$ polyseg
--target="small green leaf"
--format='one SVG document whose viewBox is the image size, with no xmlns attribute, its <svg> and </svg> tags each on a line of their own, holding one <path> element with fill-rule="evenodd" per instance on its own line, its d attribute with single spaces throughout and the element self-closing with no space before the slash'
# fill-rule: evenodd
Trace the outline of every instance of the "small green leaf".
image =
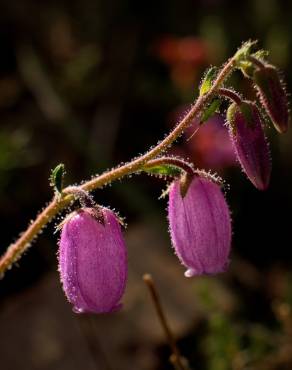
<svg viewBox="0 0 292 370">
<path fill-rule="evenodd" d="M 219 98 L 215 98 L 211 103 L 202 113 L 200 119 L 200 124 L 202 124 L 205 122 L 219 110 L 221 104 L 221 100 Z"/>
<path fill-rule="evenodd" d="M 257 43 L 257 41 L 251 41 L 251 40 L 244 43 L 243 44 L 236 53 L 235 56 L 236 63 L 239 67 L 242 61 L 246 61 L 248 56 L 251 55 L 252 50 L 255 46 Z"/>
<path fill-rule="evenodd" d="M 248 78 L 252 78 L 253 74 L 255 70 L 255 68 L 252 62 L 248 61 L 245 61 L 243 60 L 237 63 L 237 67 L 240 69 L 244 76 Z"/>
<path fill-rule="evenodd" d="M 50 185 L 54 188 L 55 192 L 59 194 L 62 192 L 63 186 L 63 180 L 65 173 L 65 167 L 62 163 L 58 165 L 52 170 L 50 177 Z"/>
<path fill-rule="evenodd" d="M 262 60 L 266 59 L 269 55 L 269 51 L 262 49 L 259 50 L 252 54 L 252 56 L 258 59 L 262 59 Z"/>
<path fill-rule="evenodd" d="M 208 69 L 201 83 L 199 91 L 200 95 L 201 96 L 207 93 L 209 93 L 208 92 L 212 86 L 213 81 L 215 78 L 217 74 L 217 69 L 216 67 L 212 67 Z"/>
<path fill-rule="evenodd" d="M 256 41 L 249 41 L 245 43 L 244 43 L 240 49 L 239 49 L 235 55 L 237 68 L 241 70 L 245 77 L 252 78 L 255 70 L 255 65 L 247 57 L 252 56 L 257 59 L 262 60 L 266 59 L 269 53 L 265 50 L 261 49 L 253 53 L 253 49 L 256 44 Z"/>
<path fill-rule="evenodd" d="M 148 167 L 144 167 L 143 170 L 144 171 L 151 174 L 155 175 L 168 176 L 175 177 L 179 176 L 182 172 L 182 169 L 181 169 L 177 166 L 166 164 L 162 164 L 164 165 L 159 165 L 147 168 Z"/>
</svg>

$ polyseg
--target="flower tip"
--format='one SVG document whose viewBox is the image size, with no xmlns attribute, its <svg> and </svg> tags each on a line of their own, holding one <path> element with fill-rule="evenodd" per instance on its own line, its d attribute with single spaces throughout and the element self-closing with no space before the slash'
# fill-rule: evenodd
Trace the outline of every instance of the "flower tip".
<svg viewBox="0 0 292 370">
<path fill-rule="evenodd" d="M 261 191 L 266 191 L 268 189 L 269 185 L 269 181 L 264 182 L 260 182 L 258 180 L 256 184 L 254 184 L 257 189 Z"/>
<path fill-rule="evenodd" d="M 198 272 L 200 271 L 193 269 L 195 268 L 189 268 L 185 271 L 184 276 L 188 278 L 195 277 L 193 276 L 198 276 L 203 274 L 208 275 L 212 275 L 226 272 L 229 266 L 229 259 L 222 265 L 224 266 L 211 266 L 203 272 Z"/>
<path fill-rule="evenodd" d="M 188 278 L 194 277 L 195 275 L 199 275 L 198 274 L 193 268 L 189 268 L 189 269 L 185 271 L 184 276 Z"/>
<path fill-rule="evenodd" d="M 86 313 L 88 312 L 82 308 L 75 306 L 73 306 L 72 311 L 77 314 L 81 314 Z"/>
<path fill-rule="evenodd" d="M 122 309 L 123 305 L 122 303 L 118 303 L 111 308 L 109 308 L 105 310 L 99 311 L 101 310 L 88 309 L 76 306 L 73 307 L 72 310 L 74 313 L 79 314 L 99 314 L 114 313 L 119 311 Z"/>
<path fill-rule="evenodd" d="M 259 190 L 262 191 L 266 191 L 268 189 L 270 182 L 270 172 L 266 174 L 264 175 L 266 176 L 257 176 L 256 178 L 252 179 L 251 180 L 252 184 Z"/>
<path fill-rule="evenodd" d="M 285 133 L 288 131 L 288 127 L 289 123 L 283 122 L 285 123 L 275 123 L 274 121 L 274 126 L 275 128 L 280 134 Z"/>
</svg>

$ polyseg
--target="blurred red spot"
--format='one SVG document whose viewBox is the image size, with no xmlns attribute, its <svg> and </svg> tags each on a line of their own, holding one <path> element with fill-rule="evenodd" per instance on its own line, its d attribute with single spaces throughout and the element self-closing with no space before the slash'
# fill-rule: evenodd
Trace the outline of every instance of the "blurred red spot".
<svg viewBox="0 0 292 370">
<path fill-rule="evenodd" d="M 190 63 L 194 65 L 199 65 L 204 63 L 207 59 L 207 46 L 201 39 L 189 36 L 190 37 L 179 38 L 177 37 L 167 36 L 162 38 L 157 42 L 155 50 L 158 56 L 165 64 L 172 65 L 179 63 Z"/>
<path fill-rule="evenodd" d="M 158 40 L 155 46 L 155 53 L 161 61 L 170 67 L 172 80 L 176 84 L 178 88 L 185 89 L 192 88 L 196 78 L 197 71 L 197 67 L 206 63 L 208 59 L 208 54 L 207 45 L 200 39 L 192 36 L 181 38 L 170 36 L 165 36 Z"/>
</svg>

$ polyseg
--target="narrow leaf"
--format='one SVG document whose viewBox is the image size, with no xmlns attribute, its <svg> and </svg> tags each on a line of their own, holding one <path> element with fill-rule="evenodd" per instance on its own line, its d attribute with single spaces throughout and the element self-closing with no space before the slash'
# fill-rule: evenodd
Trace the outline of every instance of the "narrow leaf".
<svg viewBox="0 0 292 370">
<path fill-rule="evenodd" d="M 202 113 L 200 119 L 200 124 L 202 124 L 205 122 L 219 110 L 221 104 L 221 100 L 217 98 L 211 102 L 211 103 Z"/>
<path fill-rule="evenodd" d="M 247 41 L 239 48 L 235 55 L 235 59 L 238 66 L 240 67 L 240 63 L 243 61 L 247 61 L 246 60 L 249 55 L 251 55 L 252 50 L 255 46 L 257 43 L 257 41 Z"/>
<path fill-rule="evenodd" d="M 143 171 L 151 174 L 156 175 L 167 176 L 176 177 L 180 175 L 182 170 L 177 166 L 166 164 L 162 164 L 164 165 L 159 165 L 147 168 L 148 167 L 143 168 Z"/>
<path fill-rule="evenodd" d="M 200 95 L 200 96 L 205 94 L 209 91 L 212 86 L 213 81 L 216 76 L 217 72 L 217 68 L 216 67 L 212 67 L 208 69 L 201 83 L 199 91 Z"/>
<path fill-rule="evenodd" d="M 52 170 L 50 177 L 50 185 L 54 188 L 55 192 L 59 194 L 62 192 L 63 186 L 63 180 L 65 173 L 65 167 L 62 163 L 58 165 Z"/>
<path fill-rule="evenodd" d="M 269 56 L 269 52 L 267 50 L 261 49 L 252 54 L 252 56 L 258 59 L 265 59 Z"/>
</svg>

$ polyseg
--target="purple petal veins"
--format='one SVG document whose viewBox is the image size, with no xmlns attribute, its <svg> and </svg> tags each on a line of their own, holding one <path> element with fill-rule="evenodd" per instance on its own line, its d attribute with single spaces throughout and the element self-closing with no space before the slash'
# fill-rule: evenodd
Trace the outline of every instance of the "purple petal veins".
<svg viewBox="0 0 292 370">
<path fill-rule="evenodd" d="M 190 277 L 195 275 L 220 273 L 225 270 L 228 263 L 231 241 L 231 221 L 228 207 L 219 185 L 206 178 L 196 176 L 193 179 L 187 191 L 186 195 L 182 197 L 180 189 L 180 180 L 174 181 L 171 185 L 169 193 L 168 215 L 172 242 L 176 253 L 182 264 L 186 266 L 187 270 L 185 276 Z"/>
<path fill-rule="evenodd" d="M 234 147 L 235 152 L 243 170 L 254 186 L 261 190 L 265 190 L 269 184 L 271 172 L 271 159 L 268 144 L 263 130 L 261 117 L 258 108 L 254 103 L 245 101 L 240 106 L 234 103 L 229 107 L 227 114 L 227 120 L 229 128 L 230 137 Z"/>
<path fill-rule="evenodd" d="M 59 259 L 59 269 L 64 291 L 69 301 L 73 304 L 75 312 L 83 313 L 84 312 L 101 313 L 115 311 L 120 307 L 120 301 L 124 292 L 127 278 L 127 253 L 119 222 L 115 214 L 108 209 L 104 208 L 102 210 L 104 221 L 103 223 L 94 218 L 90 212 L 85 209 L 75 213 L 65 222 L 61 233 Z"/>
<path fill-rule="evenodd" d="M 286 132 L 288 128 L 289 118 L 289 113 L 287 96 L 283 84 L 275 67 L 267 64 L 264 68 L 259 69 L 254 72 L 254 78 L 256 85 L 255 85 L 262 104 L 266 110 L 270 117 L 274 125 L 278 132 L 282 133 Z"/>
</svg>

